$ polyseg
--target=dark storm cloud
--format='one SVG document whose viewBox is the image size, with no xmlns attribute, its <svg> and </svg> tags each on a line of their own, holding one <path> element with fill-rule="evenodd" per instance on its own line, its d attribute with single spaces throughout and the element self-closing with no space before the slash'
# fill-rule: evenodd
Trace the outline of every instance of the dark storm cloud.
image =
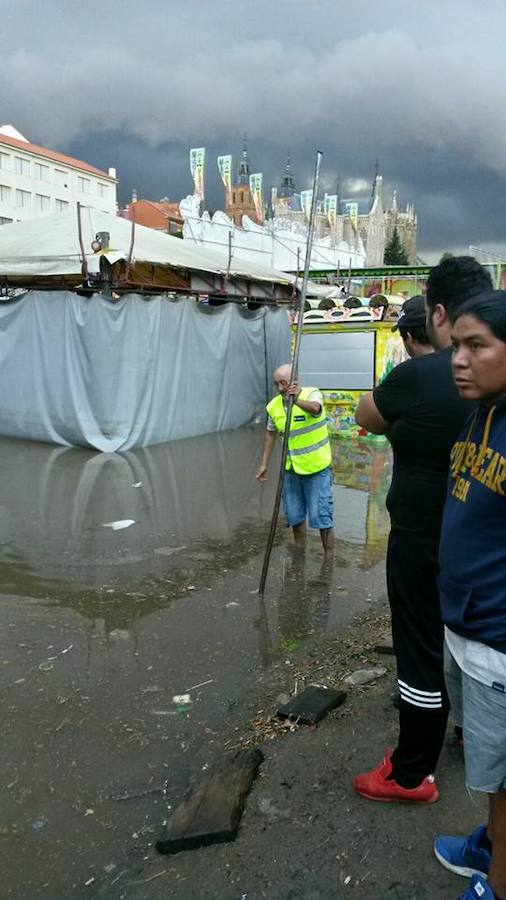
<svg viewBox="0 0 506 900">
<path fill-rule="evenodd" d="M 371 179 L 375 157 L 379 157 L 388 189 L 397 184 L 400 202 L 413 201 L 419 213 L 421 250 L 501 240 L 504 232 L 506 125 L 502 112 L 506 63 L 502 46 L 506 25 L 506 3 L 490 0 L 485 11 L 471 0 L 403 0 L 356 0 L 352 5 L 323 0 L 310 5 L 304 0 L 211 0 L 144 0 L 113 0 L 109 2 L 58 0 L 42 5 L 34 0 L 3 0 L 0 40 L 4 84 L 0 100 L 0 120 L 13 123 L 33 140 L 82 154 L 99 165 L 118 165 L 122 200 L 134 188 L 152 195 L 181 195 L 192 188 L 187 171 L 188 147 L 204 145 L 209 149 L 208 198 L 215 207 L 221 202 L 214 157 L 219 152 L 240 152 L 242 131 L 247 130 L 255 169 L 264 171 L 267 183 L 279 180 L 287 147 L 291 150 L 300 187 L 308 185 L 316 146 L 324 150 L 324 188 L 333 189 L 338 171 L 344 180 Z"/>
</svg>

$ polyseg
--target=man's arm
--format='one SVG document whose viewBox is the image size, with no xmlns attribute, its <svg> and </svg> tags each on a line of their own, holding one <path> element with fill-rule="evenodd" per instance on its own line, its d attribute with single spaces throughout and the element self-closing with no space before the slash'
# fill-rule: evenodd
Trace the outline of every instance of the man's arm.
<svg viewBox="0 0 506 900">
<path fill-rule="evenodd" d="M 287 395 L 293 396 L 295 405 L 296 405 L 304 411 L 314 416 L 318 416 L 320 414 L 322 407 L 320 403 L 316 401 L 298 399 L 300 398 L 301 388 L 297 382 L 293 382 L 287 389 Z"/>
<path fill-rule="evenodd" d="M 376 405 L 372 392 L 361 395 L 355 414 L 355 419 L 357 424 L 374 434 L 385 434 L 389 428 L 389 424 L 381 415 Z"/>
<path fill-rule="evenodd" d="M 417 401 L 419 390 L 419 380 L 418 369 L 414 360 L 408 360 L 393 368 L 384 380 L 376 386 L 373 392 L 367 393 L 361 397 L 355 413 L 355 418 L 358 424 L 374 434 L 387 434 L 391 425 L 407 412 Z"/>
<path fill-rule="evenodd" d="M 276 431 L 267 430 L 265 433 L 264 445 L 262 459 L 261 463 L 257 472 L 256 477 L 259 482 L 265 482 L 267 479 L 267 470 L 269 461 L 275 444 L 277 433 Z"/>
</svg>

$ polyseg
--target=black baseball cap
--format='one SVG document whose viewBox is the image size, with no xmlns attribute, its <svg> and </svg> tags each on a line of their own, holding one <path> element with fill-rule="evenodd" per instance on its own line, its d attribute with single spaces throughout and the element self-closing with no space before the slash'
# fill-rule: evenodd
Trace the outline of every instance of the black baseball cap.
<svg viewBox="0 0 506 900">
<path fill-rule="evenodd" d="M 406 300 L 403 305 L 402 310 L 397 321 L 391 330 L 395 331 L 399 330 L 408 331 L 417 327 L 424 326 L 426 322 L 426 303 L 424 295 L 416 295 Z"/>
</svg>

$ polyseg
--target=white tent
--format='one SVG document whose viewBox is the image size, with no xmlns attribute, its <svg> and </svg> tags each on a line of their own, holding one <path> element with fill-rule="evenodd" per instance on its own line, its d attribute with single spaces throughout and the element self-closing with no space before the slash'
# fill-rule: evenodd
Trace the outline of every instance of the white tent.
<svg viewBox="0 0 506 900">
<path fill-rule="evenodd" d="M 60 214 L 6 225 L 0 228 L 0 275 L 12 279 L 29 278 L 80 277 L 82 261 L 79 237 L 77 211 Z M 290 286 L 293 282 L 292 276 L 232 257 L 230 265 L 225 254 L 196 248 L 173 236 L 143 226 L 135 225 L 132 264 L 147 264 L 174 270 L 205 273 L 217 276 L 244 279 L 250 282 L 262 282 Z M 82 206 L 81 213 L 82 239 L 88 271 L 91 275 L 100 273 L 100 258 L 104 255 L 110 264 L 129 259 L 132 236 L 131 221 Z M 110 245 L 105 251 L 94 252 L 91 245 L 99 232 L 108 232 Z"/>
</svg>

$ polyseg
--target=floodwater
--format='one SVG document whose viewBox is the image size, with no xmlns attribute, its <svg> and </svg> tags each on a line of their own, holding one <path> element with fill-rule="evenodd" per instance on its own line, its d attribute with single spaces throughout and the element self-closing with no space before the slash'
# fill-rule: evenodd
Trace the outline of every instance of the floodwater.
<svg viewBox="0 0 506 900">
<path fill-rule="evenodd" d="M 120 883 L 136 854 L 159 835 L 164 814 L 163 786 L 179 791 L 241 724 L 241 707 L 261 675 L 273 662 L 288 658 L 312 635 L 338 629 L 376 600 L 374 589 L 384 560 L 388 530 L 384 501 L 390 475 L 390 456 L 385 446 L 341 441 L 334 444 L 335 562 L 331 571 L 322 568 L 318 535 L 310 534 L 305 561 L 294 555 L 289 532 L 280 524 L 264 601 L 259 600 L 257 589 L 276 480 L 274 460 L 270 480 L 260 487 L 254 477 L 262 440 L 262 430 L 243 429 L 112 455 L 11 440 L 0 441 L 0 574 L 0 706 L 4 731 L 0 749 L 0 856 L 3 898 L 66 900 L 93 896 L 107 884 Z M 115 530 L 110 523 L 134 521 Z"/>
</svg>

